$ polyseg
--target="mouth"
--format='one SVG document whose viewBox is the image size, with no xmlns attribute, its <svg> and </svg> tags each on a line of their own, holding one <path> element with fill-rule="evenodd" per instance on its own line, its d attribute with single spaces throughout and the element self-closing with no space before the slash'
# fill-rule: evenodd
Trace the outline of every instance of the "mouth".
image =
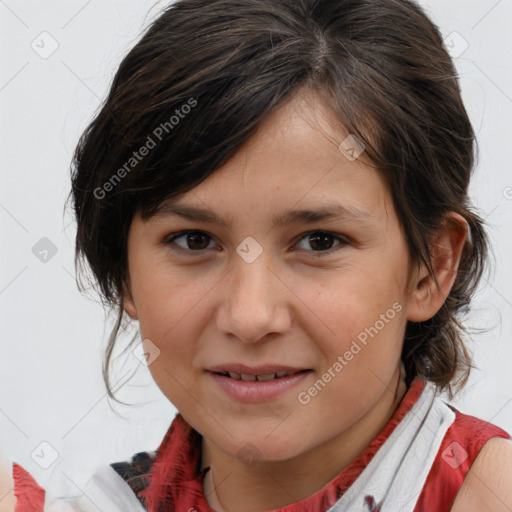
<svg viewBox="0 0 512 512">
<path fill-rule="evenodd" d="M 230 371 L 220 371 L 212 372 L 221 376 L 228 377 L 235 380 L 241 380 L 247 382 L 264 381 L 268 381 L 280 379 L 302 373 L 311 371 L 308 369 L 303 370 L 299 370 L 285 371 L 274 372 L 265 374 L 251 374 L 241 373 Z"/>
<path fill-rule="evenodd" d="M 216 389 L 220 390 L 222 394 L 232 400 L 247 403 L 259 403 L 271 401 L 285 396 L 302 383 L 314 370 L 273 364 L 255 367 L 232 363 L 210 367 L 207 372 Z"/>
<path fill-rule="evenodd" d="M 208 371 L 237 380 L 242 380 L 247 382 L 256 381 L 267 381 L 281 378 L 312 370 L 299 366 L 295 366 L 279 364 L 263 364 L 255 366 L 251 366 L 239 363 L 228 362 L 210 367 Z"/>
</svg>

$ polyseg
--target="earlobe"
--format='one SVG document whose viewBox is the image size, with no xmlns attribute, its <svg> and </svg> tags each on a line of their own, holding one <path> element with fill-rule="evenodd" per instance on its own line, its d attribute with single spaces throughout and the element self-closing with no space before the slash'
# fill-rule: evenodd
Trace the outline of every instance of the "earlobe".
<svg viewBox="0 0 512 512">
<path fill-rule="evenodd" d="M 432 318 L 440 309 L 451 291 L 456 277 L 461 256 L 468 234 L 469 227 L 465 219 L 457 213 L 450 212 L 446 217 L 442 228 L 438 231 L 434 242 L 431 246 L 432 266 L 438 285 L 423 263 L 416 275 L 416 284 L 410 295 L 407 315 L 407 319 L 413 322 L 421 322 Z"/>
<path fill-rule="evenodd" d="M 124 304 L 124 308 L 126 312 L 130 317 L 130 318 L 134 320 L 138 319 L 137 311 L 133 302 L 128 300 L 125 300 Z"/>
<path fill-rule="evenodd" d="M 123 307 L 125 311 L 132 320 L 134 320 L 138 319 L 137 309 L 133 300 L 131 292 L 129 288 L 129 285 L 127 285 L 127 289 L 124 294 L 123 297 Z"/>
</svg>

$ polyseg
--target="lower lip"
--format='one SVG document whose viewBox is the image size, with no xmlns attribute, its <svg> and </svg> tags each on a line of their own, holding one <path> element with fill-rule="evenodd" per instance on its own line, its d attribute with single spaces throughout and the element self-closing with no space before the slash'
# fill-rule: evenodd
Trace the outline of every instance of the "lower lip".
<svg viewBox="0 0 512 512">
<path fill-rule="evenodd" d="M 207 372 L 210 377 L 220 388 L 225 393 L 232 398 L 238 401 L 248 403 L 255 403 L 267 401 L 274 399 L 295 387 L 305 379 L 311 373 L 311 369 L 293 375 L 267 381 L 248 381 L 238 380 L 209 371 Z"/>
</svg>

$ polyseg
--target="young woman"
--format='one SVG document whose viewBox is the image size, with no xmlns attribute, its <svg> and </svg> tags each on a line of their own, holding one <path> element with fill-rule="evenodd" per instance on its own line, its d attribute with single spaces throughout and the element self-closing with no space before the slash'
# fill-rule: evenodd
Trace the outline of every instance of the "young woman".
<svg viewBox="0 0 512 512">
<path fill-rule="evenodd" d="M 455 69 L 436 27 L 412 0 L 177 0 L 165 10 L 121 63 L 104 106 L 80 139 L 73 162 L 72 197 L 77 220 L 76 261 L 90 266 L 103 298 L 118 309 L 118 322 L 111 337 L 105 363 L 106 376 L 117 333 L 125 315 L 138 322 L 145 355 L 155 382 L 179 412 L 158 449 L 97 471 L 82 499 L 68 505 L 84 510 L 213 511 L 239 512 L 511 510 L 512 444 L 506 431 L 448 406 L 438 393 L 462 388 L 471 368 L 459 316 L 467 309 L 486 262 L 488 237 L 467 196 L 474 159 L 474 134 L 461 98 Z M 19 510 L 50 510 L 67 504 L 48 496 L 20 466 L 14 465 Z"/>
</svg>

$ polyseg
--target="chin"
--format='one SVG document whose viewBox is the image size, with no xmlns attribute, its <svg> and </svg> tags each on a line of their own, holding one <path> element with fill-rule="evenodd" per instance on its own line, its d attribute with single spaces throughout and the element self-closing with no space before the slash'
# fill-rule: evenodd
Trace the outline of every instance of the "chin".
<svg viewBox="0 0 512 512">
<path fill-rule="evenodd" d="M 230 439 L 229 445 L 223 449 L 226 453 L 243 461 L 250 467 L 255 465 L 259 462 L 276 462 L 288 460 L 298 456 L 304 451 L 304 447 L 300 440 L 287 438 L 275 437 L 270 438 L 263 435 L 238 436 L 235 440 Z"/>
</svg>

